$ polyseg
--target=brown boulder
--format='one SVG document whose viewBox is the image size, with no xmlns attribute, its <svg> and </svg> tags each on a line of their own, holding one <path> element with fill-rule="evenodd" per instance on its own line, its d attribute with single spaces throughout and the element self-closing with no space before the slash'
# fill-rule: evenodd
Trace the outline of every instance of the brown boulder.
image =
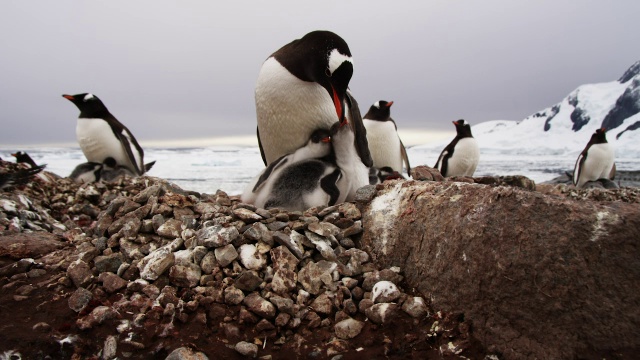
<svg viewBox="0 0 640 360">
<path fill-rule="evenodd" d="M 405 182 L 385 183 L 371 202 L 363 205 L 363 226 L 366 230 L 361 241 L 380 266 L 400 266 L 408 285 L 415 288 L 431 299 L 434 309 L 461 312 L 474 324 L 474 336 L 491 352 L 501 353 L 506 359 L 529 358 L 577 358 L 592 353 L 640 348 L 640 245 L 640 203 L 582 201 L 510 187 L 450 182 Z"/>
</svg>

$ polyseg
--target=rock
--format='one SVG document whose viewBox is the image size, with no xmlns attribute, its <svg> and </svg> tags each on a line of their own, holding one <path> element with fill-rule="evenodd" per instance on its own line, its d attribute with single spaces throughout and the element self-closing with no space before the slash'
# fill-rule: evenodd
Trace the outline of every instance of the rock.
<svg viewBox="0 0 640 360">
<path fill-rule="evenodd" d="M 308 230 L 311 232 L 323 237 L 336 236 L 341 232 L 340 228 L 335 225 L 327 222 L 318 222 L 316 223 L 312 223 L 308 225 Z"/>
<path fill-rule="evenodd" d="M 77 260 L 72 262 L 67 269 L 67 275 L 72 281 L 77 288 L 85 287 L 93 280 L 93 276 L 90 268 L 88 264 L 81 260 Z"/>
<path fill-rule="evenodd" d="M 215 253 L 215 257 L 218 263 L 221 267 L 225 267 L 230 264 L 238 257 L 238 253 L 235 248 L 232 244 L 229 244 L 224 246 L 216 248 L 214 251 Z"/>
<path fill-rule="evenodd" d="M 243 292 L 239 289 L 234 286 L 230 286 L 224 289 L 224 301 L 226 304 L 233 305 L 237 305 L 243 302 L 243 301 L 245 297 Z"/>
<path fill-rule="evenodd" d="M 149 201 L 150 197 L 154 196 L 156 197 L 162 195 L 161 192 L 161 186 L 158 184 L 147 187 L 132 198 L 132 201 L 136 202 L 139 204 L 145 204 Z"/>
<path fill-rule="evenodd" d="M 201 229 L 197 231 L 196 235 L 200 244 L 210 248 L 214 247 L 215 248 L 227 245 L 236 239 L 239 235 L 238 230 L 234 227 L 223 227 L 220 225 L 213 225 L 215 226 L 206 227 Z"/>
<path fill-rule="evenodd" d="M 280 246 L 275 248 L 271 249 L 270 253 L 273 264 L 274 274 L 271 282 L 272 286 L 272 290 L 276 293 L 283 294 L 291 291 L 295 289 L 298 277 L 296 271 L 299 260 L 291 253 L 287 247 L 283 246 Z"/>
<path fill-rule="evenodd" d="M 93 328 L 94 326 L 102 324 L 106 320 L 112 319 L 117 316 L 117 312 L 110 307 L 106 306 L 98 306 L 88 315 L 84 317 L 77 320 L 76 324 L 80 330 L 85 330 Z"/>
<path fill-rule="evenodd" d="M 304 231 L 307 238 L 315 247 L 326 260 L 334 261 L 336 260 L 336 256 L 331 245 L 331 241 L 327 238 L 325 238 L 314 233 L 309 231 Z"/>
<path fill-rule="evenodd" d="M 253 292 L 245 297 L 242 303 L 251 311 L 261 317 L 269 319 L 273 319 L 276 313 L 276 309 L 274 305 L 270 302 L 261 297 L 257 292 Z"/>
<path fill-rule="evenodd" d="M 171 238 L 171 239 L 180 237 L 181 232 L 182 228 L 182 221 L 175 219 L 169 219 L 164 222 L 161 226 L 157 228 L 156 233 L 161 236 L 167 238 Z"/>
<path fill-rule="evenodd" d="M 372 321 L 378 324 L 383 324 L 390 320 L 391 317 L 394 316 L 398 306 L 396 304 L 388 303 L 379 303 L 371 306 L 365 310 L 365 315 Z"/>
<path fill-rule="evenodd" d="M 243 272 L 235 279 L 234 286 L 239 289 L 247 292 L 251 292 L 257 289 L 264 280 L 254 271 L 249 270 Z"/>
<path fill-rule="evenodd" d="M 219 265 L 216 259 L 214 251 L 209 251 L 203 258 L 200 264 L 203 273 L 206 274 L 211 274 L 213 273 L 215 269 L 219 267 Z"/>
<path fill-rule="evenodd" d="M 182 347 L 174 350 L 164 359 L 167 360 L 210 360 L 204 353 L 195 351 L 190 348 L 186 347 Z"/>
<path fill-rule="evenodd" d="M 401 309 L 414 318 L 420 318 L 426 316 L 428 313 L 428 309 L 423 298 L 421 297 L 409 297 L 402 305 Z"/>
<path fill-rule="evenodd" d="M 15 260 L 19 260 L 25 258 L 37 258 L 67 246 L 62 242 L 60 237 L 50 233 L 44 232 L 34 232 L 30 233 L 4 234 L 0 235 L 0 257 L 7 257 Z"/>
<path fill-rule="evenodd" d="M 115 358 L 117 354 L 117 337 L 112 335 L 108 336 L 106 340 L 105 340 L 103 349 L 102 354 L 102 359 L 105 360 L 110 360 Z"/>
<path fill-rule="evenodd" d="M 356 192 L 355 201 L 358 203 L 369 203 L 376 195 L 377 190 L 375 185 L 365 185 L 357 190 Z"/>
<path fill-rule="evenodd" d="M 259 270 L 263 268 L 266 264 L 266 257 L 259 253 L 255 245 L 251 244 L 245 244 L 239 247 L 239 255 L 242 265 L 246 268 L 250 270 Z"/>
<path fill-rule="evenodd" d="M 281 297 L 276 295 L 274 295 L 269 298 L 270 302 L 274 304 L 281 313 L 286 313 L 292 315 L 293 315 L 294 309 L 294 301 L 288 298 Z"/>
<path fill-rule="evenodd" d="M 101 273 L 105 272 L 109 272 L 116 273 L 124 260 L 122 254 L 118 252 L 107 256 L 99 256 L 95 257 L 94 262 L 97 271 Z"/>
<path fill-rule="evenodd" d="M 335 324 L 334 329 L 337 337 L 345 340 L 354 338 L 360 334 L 364 326 L 364 323 L 360 321 L 350 318 L 341 321 Z"/>
<path fill-rule="evenodd" d="M 120 277 L 113 273 L 108 272 L 104 272 L 99 275 L 98 280 L 102 282 L 105 289 L 108 293 L 113 293 L 121 289 L 126 287 L 128 282 Z"/>
<path fill-rule="evenodd" d="M 374 303 L 388 303 L 393 302 L 399 298 L 401 294 L 396 285 L 389 281 L 379 281 L 373 286 L 372 293 L 372 298 L 371 298 Z"/>
<path fill-rule="evenodd" d="M 68 302 L 69 308 L 76 312 L 82 311 L 89 303 L 93 299 L 93 294 L 88 290 L 84 288 L 80 287 L 69 297 Z"/>
<path fill-rule="evenodd" d="M 296 256 L 298 259 L 302 259 L 304 255 L 304 249 L 302 244 L 299 239 L 304 236 L 300 234 L 295 231 L 291 231 L 291 236 L 281 232 L 276 232 L 273 234 L 273 238 L 277 243 L 282 245 L 288 248 L 292 254 Z"/>
<path fill-rule="evenodd" d="M 5 276 L 10 277 L 15 274 L 27 272 L 35 262 L 33 258 L 24 258 L 26 259 L 21 259 L 14 263 L 0 268 L 0 276 Z"/>
<path fill-rule="evenodd" d="M 233 214 L 241 220 L 247 223 L 255 222 L 258 221 L 263 220 L 262 216 L 261 216 L 250 210 L 243 208 L 237 208 L 233 210 Z"/>
<path fill-rule="evenodd" d="M 175 265 L 170 268 L 169 276 L 171 283 L 177 286 L 185 287 L 190 288 L 197 286 L 199 282 L 201 275 L 201 269 L 198 265 L 191 263 L 187 263 L 182 265 Z"/>
<path fill-rule="evenodd" d="M 473 321 L 473 334 L 486 348 L 507 358 L 576 358 L 587 348 L 594 353 L 640 347 L 640 337 L 632 336 L 640 320 L 636 304 L 640 303 L 640 273 L 634 270 L 640 268 L 640 251 L 636 239 L 640 238 L 640 210 L 637 203 L 618 201 L 597 202 L 580 196 L 602 190 L 568 190 L 567 196 L 549 195 L 514 187 L 459 183 L 424 182 L 407 185 L 390 183 L 382 185 L 377 196 L 363 208 L 363 226 L 366 230 L 360 242 L 380 266 L 401 266 L 406 284 L 431 299 L 433 308 L 449 311 L 463 311 L 465 319 Z M 625 189 L 605 191 L 622 193 Z M 576 299 L 580 299 L 580 306 L 576 306 Z"/>
<path fill-rule="evenodd" d="M 414 180 L 423 181 L 444 181 L 444 178 L 441 174 L 437 169 L 422 165 L 423 166 L 416 166 L 411 169 L 411 176 Z"/>
<path fill-rule="evenodd" d="M 255 358 L 257 356 L 258 352 L 258 346 L 255 344 L 243 341 L 239 342 L 235 345 L 235 350 L 243 356 Z"/>
<path fill-rule="evenodd" d="M 332 286 L 333 282 L 333 278 L 332 274 L 337 268 L 337 264 L 334 262 L 330 262 L 323 260 L 316 263 L 312 262 L 307 263 L 298 273 L 298 281 L 304 288 L 308 292 L 315 295 L 319 294 L 322 287 L 325 286 Z"/>
<path fill-rule="evenodd" d="M 137 266 L 140 271 L 141 278 L 147 280 L 155 280 L 174 264 L 174 255 L 169 246 L 164 246 L 154 251 L 140 261 Z"/>
<path fill-rule="evenodd" d="M 333 305 L 332 300 L 328 296 L 326 292 L 320 295 L 311 303 L 310 308 L 316 312 L 324 315 L 328 315 L 332 314 L 333 310 Z"/>
</svg>

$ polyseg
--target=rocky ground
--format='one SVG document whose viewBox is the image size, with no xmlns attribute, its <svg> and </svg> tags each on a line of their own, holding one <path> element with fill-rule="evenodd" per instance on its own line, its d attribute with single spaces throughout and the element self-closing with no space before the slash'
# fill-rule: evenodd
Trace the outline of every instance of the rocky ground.
<svg viewBox="0 0 640 360">
<path fill-rule="evenodd" d="M 115 182 L 77 185 L 64 178 L 50 184 L 38 180 L 20 188 L 0 191 L 0 314 L 0 359 L 116 359 L 230 359 L 239 358 L 285 359 L 304 358 L 327 359 L 439 359 L 446 358 L 499 359 L 501 354 L 487 353 L 462 314 L 443 312 L 405 283 L 402 268 L 379 268 L 359 245 L 363 231 L 361 205 L 370 199 L 373 187 L 361 192 L 359 202 L 298 212 L 258 209 L 224 193 L 202 194 L 186 191 L 154 177 L 123 178 Z M 550 194 L 580 198 L 613 196 L 620 200 L 620 192 L 605 190 L 576 191 L 570 187 L 549 185 L 540 190 Z M 535 184 L 524 177 L 457 179 L 495 186 L 506 185 L 535 189 Z M 639 191 L 625 191 L 627 201 L 638 202 Z M 423 175 L 414 174 L 414 178 L 440 180 L 424 168 Z M 2 162 L 5 169 L 16 165 Z"/>
<path fill-rule="evenodd" d="M 404 285 L 401 268 L 380 269 L 357 246 L 362 230 L 360 209 L 353 203 L 303 212 L 268 211 L 244 204 L 222 192 L 211 195 L 185 191 L 154 177 L 123 178 L 116 182 L 78 185 L 64 178 L 50 184 L 37 180 L 21 188 L 7 189 L 0 193 L 0 324 L 0 359 L 104 359 L 127 358 L 139 359 L 244 358 L 283 359 L 296 358 L 341 359 L 361 358 L 418 359 L 443 358 L 483 358 L 486 354 L 462 316 L 431 309 L 428 301 Z M 5 169 L 16 165 L 3 162 Z"/>
</svg>

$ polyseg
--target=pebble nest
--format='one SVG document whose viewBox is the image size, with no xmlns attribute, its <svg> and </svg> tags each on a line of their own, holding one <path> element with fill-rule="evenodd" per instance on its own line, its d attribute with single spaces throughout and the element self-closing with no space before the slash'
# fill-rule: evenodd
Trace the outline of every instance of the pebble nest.
<svg viewBox="0 0 640 360">
<path fill-rule="evenodd" d="M 123 177 L 115 181 L 79 185 L 65 178 L 48 183 L 38 180 L 18 189 L 0 192 L 0 235 L 47 232 L 60 236 L 72 246 L 72 252 L 53 252 L 35 261 L 27 257 L 1 268 L 3 291 L 14 291 L 16 301 L 27 295 L 21 280 L 60 270 L 63 275 L 46 285 L 68 290 L 68 307 L 78 314 L 73 326 L 86 331 L 112 320 L 118 324 L 95 355 L 105 359 L 135 356 L 135 351 L 123 352 L 122 347 L 150 351 L 141 340 L 143 336 L 163 338 L 175 336 L 177 324 L 193 321 L 214 327 L 228 339 L 228 346 L 242 356 L 257 357 L 267 344 L 277 347 L 297 342 L 300 353 L 318 352 L 322 357 L 338 359 L 351 349 L 348 341 L 358 336 L 367 322 L 382 326 L 400 315 L 424 323 L 426 337 L 443 338 L 435 348 L 441 356 L 463 355 L 470 346 L 469 326 L 452 314 L 432 311 L 426 299 L 403 288 L 402 269 L 377 267 L 357 245 L 362 232 L 361 205 L 357 202 L 309 209 L 303 212 L 259 209 L 221 191 L 211 195 L 186 191 L 161 179 L 145 176 L 136 178 Z M 546 193 L 581 199 L 639 202 L 639 189 L 579 190 L 560 185 L 544 188 Z M 454 179 L 497 186 L 509 184 L 532 190 L 536 185 L 525 177 Z M 304 333 L 315 329 L 330 329 L 331 339 L 313 349 L 303 349 Z M 208 358 L 202 353 L 194 354 L 188 346 L 176 349 L 167 359 Z M 375 186 L 367 186 L 359 192 L 358 201 L 365 202 L 375 196 Z M 250 335 L 241 333 L 240 324 L 251 324 L 254 330 Z M 113 301 L 97 301 L 113 294 L 123 294 Z M 18 165 L 2 162 L 5 170 Z"/>
</svg>

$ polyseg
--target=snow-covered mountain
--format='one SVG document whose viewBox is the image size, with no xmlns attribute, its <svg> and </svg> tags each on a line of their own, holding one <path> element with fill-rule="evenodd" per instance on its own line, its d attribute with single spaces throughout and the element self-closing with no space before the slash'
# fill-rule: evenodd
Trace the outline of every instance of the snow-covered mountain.
<svg viewBox="0 0 640 360">
<path fill-rule="evenodd" d="M 621 158 L 640 157 L 640 60 L 632 66 L 616 81 L 604 83 L 581 85 L 558 104 L 534 114 L 521 121 L 490 121 L 473 126 L 472 131 L 479 143 L 482 153 L 504 153 L 538 155 L 559 155 L 576 156 L 585 146 L 596 129 L 603 127 L 607 128 L 607 139 L 616 149 L 616 156 Z"/>
</svg>

